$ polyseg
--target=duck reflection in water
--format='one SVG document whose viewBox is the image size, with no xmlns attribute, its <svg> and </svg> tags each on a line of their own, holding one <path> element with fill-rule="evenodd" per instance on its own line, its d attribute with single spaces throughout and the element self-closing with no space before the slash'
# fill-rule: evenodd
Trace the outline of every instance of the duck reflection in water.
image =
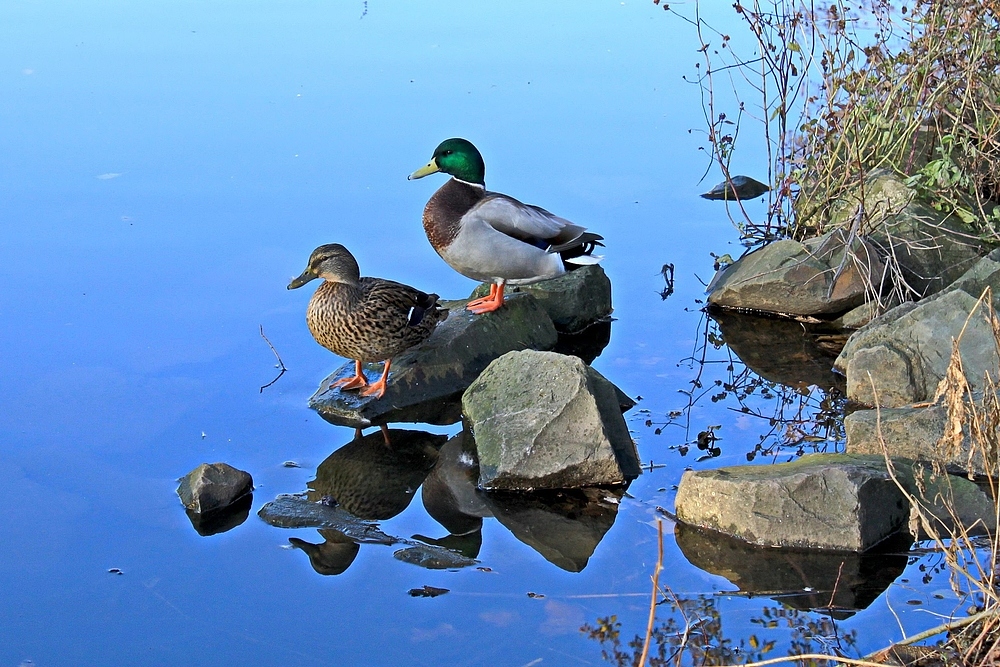
<svg viewBox="0 0 1000 667">
<path fill-rule="evenodd" d="M 325 542 L 316 544 L 297 538 L 289 538 L 289 542 L 294 548 L 299 549 L 306 553 L 313 568 L 318 573 L 326 576 L 342 574 L 352 564 L 360 549 L 360 545 L 339 531 L 331 529 L 318 530 L 319 535 L 324 538 Z"/>
<path fill-rule="evenodd" d="M 404 511 L 438 459 L 438 451 L 447 439 L 447 436 L 412 430 L 386 429 L 353 440 L 332 453 L 318 466 L 315 479 L 309 482 L 307 496 L 312 502 L 331 498 L 341 507 L 359 518 L 367 520 L 387 520 Z"/>
</svg>

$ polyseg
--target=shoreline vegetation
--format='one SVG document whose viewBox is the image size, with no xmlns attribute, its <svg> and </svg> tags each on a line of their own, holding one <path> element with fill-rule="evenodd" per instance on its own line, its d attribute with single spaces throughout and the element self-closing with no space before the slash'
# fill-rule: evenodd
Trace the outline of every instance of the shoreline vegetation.
<svg viewBox="0 0 1000 667">
<path fill-rule="evenodd" d="M 865 188 L 873 173 L 888 172 L 904 182 L 914 198 L 987 250 L 1000 244 L 1000 0 L 961 0 L 945 3 L 923 0 L 906 3 L 787 0 L 736 2 L 732 8 L 741 18 L 742 35 L 724 35 L 703 19 L 698 2 L 673 6 L 661 0 L 651 0 L 695 31 L 701 46 L 690 82 L 698 87 L 705 116 L 706 174 L 716 167 L 731 186 L 737 146 L 749 136 L 763 137 L 769 191 L 764 219 L 754 219 L 740 200 L 726 201 L 728 213 L 748 251 L 782 239 L 807 240 L 839 229 L 853 237 L 886 231 L 888 215 L 866 197 Z M 923 535 L 925 545 L 943 555 L 953 593 L 966 601 L 966 617 L 956 618 L 857 659 L 856 635 L 838 636 L 835 620 L 775 608 L 793 630 L 790 655 L 766 659 L 775 646 L 752 636 L 734 643 L 721 637 L 720 615 L 712 599 L 682 600 L 659 582 L 662 560 L 662 522 L 647 629 L 623 645 L 620 623 L 612 616 L 581 629 L 602 645 L 604 658 L 615 665 L 740 664 L 758 666 L 786 663 L 809 665 L 992 665 L 1000 663 L 1000 589 L 996 581 L 1000 508 L 991 525 L 964 526 L 948 497 L 935 499 L 953 512 L 949 526 L 920 498 L 907 494 L 912 510 L 912 528 Z M 976 481 L 997 499 L 1000 393 L 996 378 L 968 380 L 959 351 L 960 335 L 953 345 L 950 365 L 934 399 L 947 407 L 948 427 L 938 447 L 956 450 L 964 438 L 986 466 Z M 891 300 L 883 284 L 873 300 L 894 303 L 923 297 L 899 278 L 905 272 L 889 269 L 895 278 Z M 1000 323 L 987 292 L 979 301 L 1000 352 Z M 659 605 L 672 609 L 668 621 L 655 622 Z M 928 464 L 929 475 L 947 476 L 942 464 Z"/>
</svg>

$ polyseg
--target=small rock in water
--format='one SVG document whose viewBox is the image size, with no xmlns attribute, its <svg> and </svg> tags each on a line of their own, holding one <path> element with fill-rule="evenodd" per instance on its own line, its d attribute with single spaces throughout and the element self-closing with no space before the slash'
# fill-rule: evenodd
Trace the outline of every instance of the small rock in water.
<svg viewBox="0 0 1000 667">
<path fill-rule="evenodd" d="M 409 589 L 408 594 L 412 597 L 425 597 L 432 598 L 451 592 L 447 589 L 425 585 L 420 588 Z"/>
<path fill-rule="evenodd" d="M 708 192 L 701 195 L 702 198 L 713 200 L 744 200 L 753 199 L 764 194 L 770 190 L 769 186 L 754 179 L 743 175 L 738 175 L 731 178 L 731 182 L 724 181 L 716 185 Z"/>
<path fill-rule="evenodd" d="M 448 549 L 426 545 L 418 545 L 396 551 L 393 555 L 398 560 L 429 569 L 456 569 L 476 565 L 479 561 L 464 556 Z"/>
<path fill-rule="evenodd" d="M 235 468 L 225 463 L 200 464 L 183 478 L 182 478 L 176 492 L 184 505 L 190 512 L 205 513 L 230 505 L 253 489 L 253 480 L 249 473 Z"/>
<path fill-rule="evenodd" d="M 283 462 L 282 466 L 288 468 L 301 468 L 300 464 L 294 461 L 290 460 Z"/>
</svg>

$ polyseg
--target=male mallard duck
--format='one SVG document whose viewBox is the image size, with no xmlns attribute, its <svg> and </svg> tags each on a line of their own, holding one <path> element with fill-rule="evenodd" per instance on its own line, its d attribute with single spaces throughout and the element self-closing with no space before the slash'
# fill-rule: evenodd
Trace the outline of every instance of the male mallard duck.
<svg viewBox="0 0 1000 667">
<path fill-rule="evenodd" d="M 325 279 L 310 300 L 307 311 L 307 324 L 316 341 L 339 356 L 355 360 L 355 376 L 338 380 L 329 388 L 360 389 L 363 396 L 374 395 L 379 399 L 385 394 L 391 358 L 429 338 L 437 323 L 447 318 L 448 310 L 438 307 L 436 294 L 427 294 L 409 286 L 380 278 L 362 277 L 356 260 L 346 248 L 339 244 L 326 244 L 312 251 L 306 270 L 288 285 L 288 289 L 295 289 L 317 278 Z M 370 385 L 362 372 L 362 362 L 385 361 L 381 379 Z"/>
<path fill-rule="evenodd" d="M 507 195 L 485 191 L 485 165 L 480 153 L 470 141 L 454 137 L 441 143 L 436 149 L 430 162 L 410 175 L 408 179 L 417 179 L 439 171 L 452 175 L 451 179 L 435 192 L 424 209 L 423 226 L 430 242 L 438 254 L 455 270 L 473 280 L 492 282 L 489 296 L 469 302 L 466 308 L 476 314 L 494 311 L 502 306 L 505 284 L 526 284 L 565 274 L 569 264 L 584 265 L 597 263 L 602 257 L 590 255 L 603 238 L 539 207 L 525 204 Z"/>
</svg>

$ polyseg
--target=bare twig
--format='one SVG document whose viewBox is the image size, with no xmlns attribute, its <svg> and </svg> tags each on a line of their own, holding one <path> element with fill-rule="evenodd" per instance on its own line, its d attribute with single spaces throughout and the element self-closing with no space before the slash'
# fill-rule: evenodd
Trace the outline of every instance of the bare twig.
<svg viewBox="0 0 1000 667">
<path fill-rule="evenodd" d="M 662 521 L 657 520 L 658 538 L 658 555 L 657 562 L 652 577 L 653 582 L 647 629 L 642 651 L 638 665 L 641 667 L 645 667 L 652 638 L 655 622 L 657 601 L 659 596 L 659 576 L 662 569 L 663 557 L 663 526 Z"/>
<path fill-rule="evenodd" d="M 278 362 L 277 367 L 281 370 L 273 380 L 259 388 L 259 393 L 263 393 L 263 390 L 277 382 L 287 370 L 276 349 L 264 333 L 262 325 L 259 325 L 259 329 L 260 335 L 268 345 Z"/>
</svg>

